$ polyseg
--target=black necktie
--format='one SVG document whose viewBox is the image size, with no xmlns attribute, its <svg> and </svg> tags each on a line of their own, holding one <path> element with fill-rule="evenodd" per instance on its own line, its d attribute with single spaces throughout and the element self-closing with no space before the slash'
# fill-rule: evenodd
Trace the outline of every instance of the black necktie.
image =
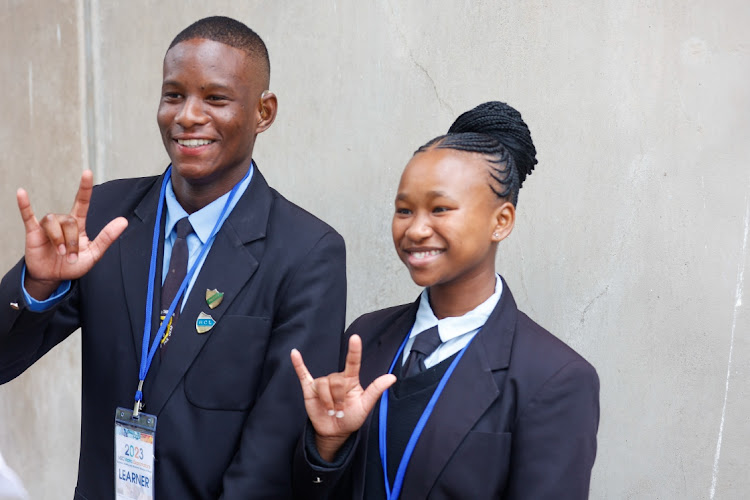
<svg viewBox="0 0 750 500">
<path fill-rule="evenodd" d="M 187 216 L 177 221 L 176 228 L 177 237 L 172 247 L 169 267 L 167 275 L 162 286 L 161 297 L 162 321 L 164 321 L 166 314 L 180 287 L 187 273 L 188 253 L 188 248 L 186 239 L 188 235 L 192 233 L 193 229 Z M 176 306 L 175 310 L 160 345 L 163 347 L 169 339 L 173 324 L 179 314 L 181 300 Z"/>
<path fill-rule="evenodd" d="M 405 378 L 419 373 L 425 370 L 424 360 L 441 344 L 437 325 L 418 334 L 415 338 L 408 357 L 402 369 L 402 373 Z"/>
</svg>

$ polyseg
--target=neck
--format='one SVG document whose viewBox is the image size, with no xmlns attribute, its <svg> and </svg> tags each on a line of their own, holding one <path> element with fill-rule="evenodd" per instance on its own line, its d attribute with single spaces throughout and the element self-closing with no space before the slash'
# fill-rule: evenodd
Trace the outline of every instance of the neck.
<svg viewBox="0 0 750 500">
<path fill-rule="evenodd" d="M 474 309 L 488 299 L 495 291 L 496 279 L 494 269 L 489 273 L 483 273 L 464 279 L 459 282 L 442 285 L 434 285 L 429 288 L 429 299 L 433 312 L 438 319 L 461 316 Z"/>
<path fill-rule="evenodd" d="M 173 170 L 171 180 L 176 199 L 187 213 L 191 214 L 203 208 L 230 191 L 238 183 L 242 180 L 247 170 L 239 172 L 231 177 L 220 183 L 202 179 L 202 182 L 192 182 L 182 177 Z"/>
</svg>

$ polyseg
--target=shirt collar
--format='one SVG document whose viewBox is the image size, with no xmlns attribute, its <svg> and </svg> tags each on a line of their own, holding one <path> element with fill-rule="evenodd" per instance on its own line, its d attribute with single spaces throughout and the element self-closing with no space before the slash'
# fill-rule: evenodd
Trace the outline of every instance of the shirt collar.
<svg viewBox="0 0 750 500">
<path fill-rule="evenodd" d="M 187 216 L 192 226 L 195 233 L 203 245 L 207 242 L 215 225 L 230 194 L 231 190 L 199 210 L 189 215 L 179 203 L 174 192 L 171 180 L 167 185 L 165 196 L 165 200 L 167 211 L 165 225 L 165 237 L 170 237 L 174 227 L 179 220 Z M 233 206 L 237 202 L 249 183 L 252 177 L 255 163 L 251 163 L 251 173 L 239 188 L 237 194 L 233 200 Z"/>
<path fill-rule="evenodd" d="M 428 289 L 423 290 L 415 320 L 410 337 L 413 337 L 425 330 L 437 325 L 440 338 L 444 342 L 478 329 L 484 325 L 499 301 L 502 293 L 502 281 L 497 274 L 494 293 L 485 301 L 472 310 L 459 317 L 449 317 L 438 320 L 431 308 L 429 301 Z"/>
</svg>

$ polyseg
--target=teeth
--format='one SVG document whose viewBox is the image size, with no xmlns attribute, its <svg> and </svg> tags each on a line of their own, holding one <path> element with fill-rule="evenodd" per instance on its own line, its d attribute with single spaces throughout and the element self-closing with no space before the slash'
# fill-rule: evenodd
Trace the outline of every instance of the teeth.
<svg viewBox="0 0 750 500">
<path fill-rule="evenodd" d="M 411 253 L 412 256 L 417 259 L 423 259 L 429 256 L 432 256 L 437 255 L 441 253 L 441 250 L 432 250 L 428 251 L 420 252 L 415 252 Z"/>
<path fill-rule="evenodd" d="M 206 139 L 194 139 L 182 140 L 178 139 L 177 142 L 181 145 L 188 147 L 196 147 L 206 145 L 212 143 L 213 141 Z"/>
</svg>

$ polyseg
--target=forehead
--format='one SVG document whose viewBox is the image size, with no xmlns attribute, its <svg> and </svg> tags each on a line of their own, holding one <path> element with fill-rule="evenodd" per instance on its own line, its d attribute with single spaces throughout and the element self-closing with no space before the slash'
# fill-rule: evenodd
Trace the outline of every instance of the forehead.
<svg viewBox="0 0 750 500">
<path fill-rule="evenodd" d="M 402 176 L 399 188 L 399 193 L 406 191 L 412 192 L 440 190 L 445 192 L 458 194 L 475 193 L 477 189 L 492 191 L 488 188 L 489 174 L 486 160 L 481 154 L 447 149 L 432 149 L 427 151 L 416 154 L 406 166 Z"/>
<path fill-rule="evenodd" d="M 228 80 L 238 83 L 250 83 L 261 80 L 257 63 L 243 50 L 213 40 L 201 39 L 191 39 L 179 43 L 168 50 L 164 58 L 163 71 L 164 81 L 189 79 L 194 82 L 200 78 Z"/>
</svg>

